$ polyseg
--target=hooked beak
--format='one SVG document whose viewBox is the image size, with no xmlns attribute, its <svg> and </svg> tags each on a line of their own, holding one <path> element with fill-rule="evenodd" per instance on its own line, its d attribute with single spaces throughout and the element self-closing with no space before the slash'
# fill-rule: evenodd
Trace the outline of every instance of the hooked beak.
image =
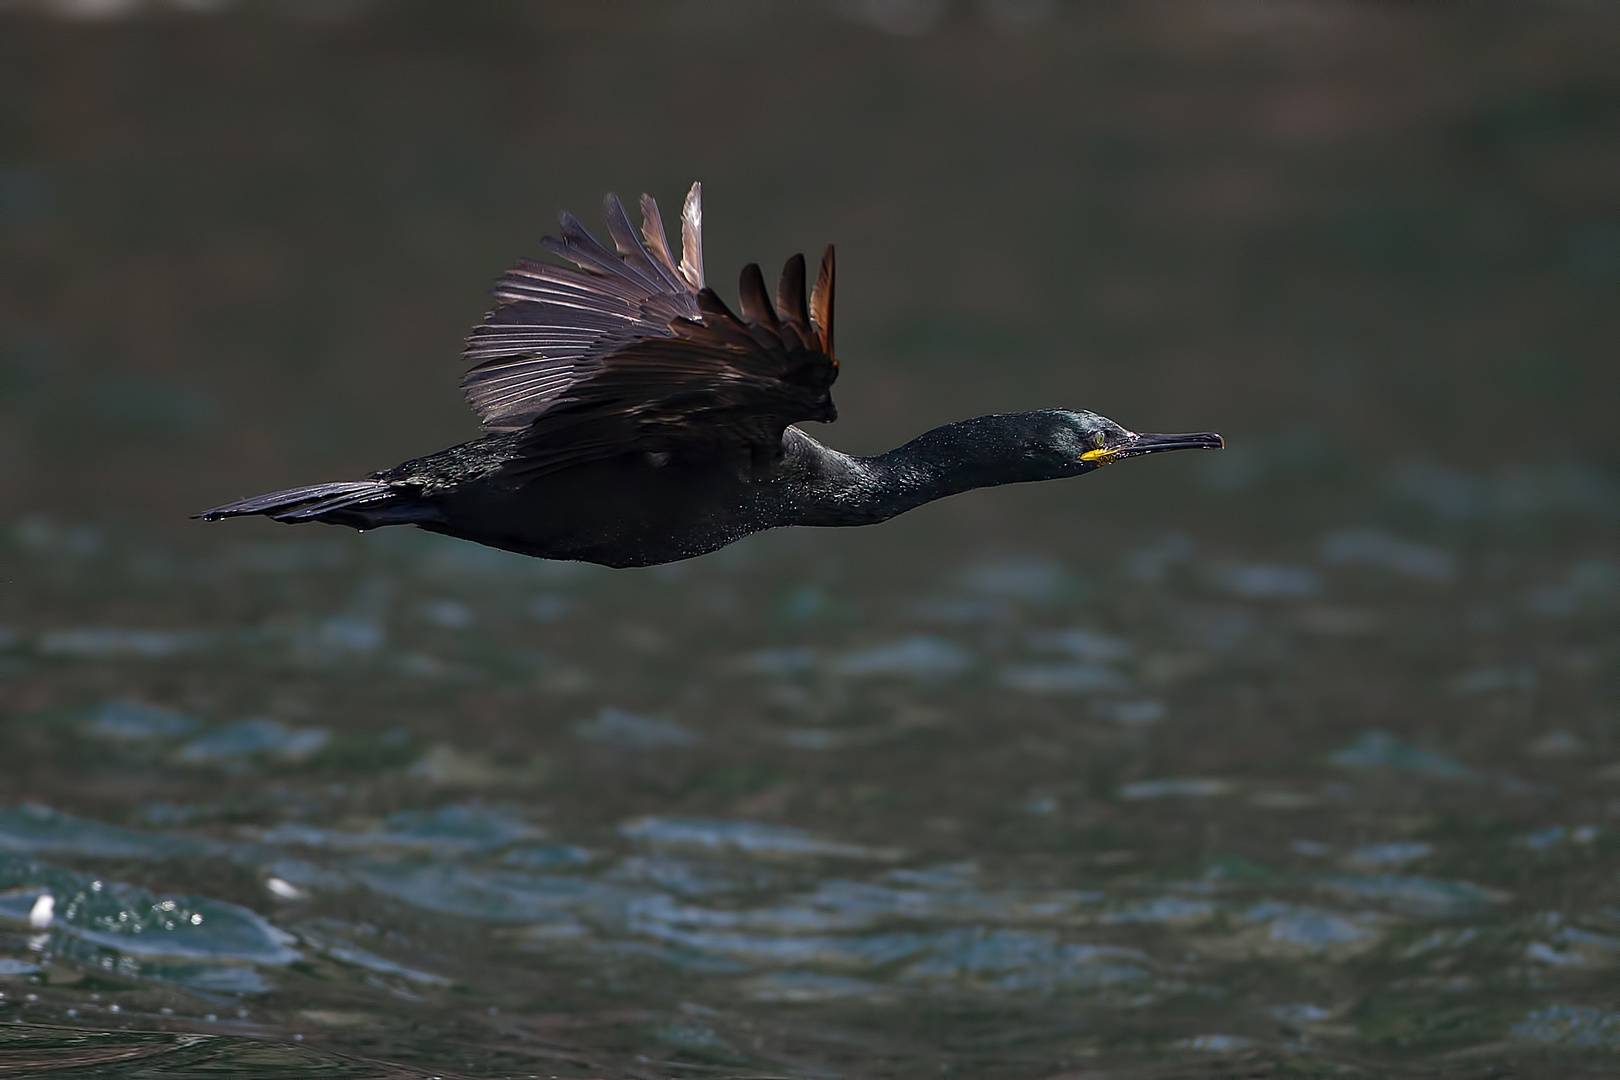
<svg viewBox="0 0 1620 1080">
<path fill-rule="evenodd" d="M 1128 458 L 1166 451 L 1186 449 L 1222 449 L 1225 443 L 1220 435 L 1212 432 L 1202 433 L 1168 434 L 1147 433 L 1131 435 L 1110 446 L 1086 452 L 1081 455 L 1081 461 L 1099 466 Z"/>
</svg>

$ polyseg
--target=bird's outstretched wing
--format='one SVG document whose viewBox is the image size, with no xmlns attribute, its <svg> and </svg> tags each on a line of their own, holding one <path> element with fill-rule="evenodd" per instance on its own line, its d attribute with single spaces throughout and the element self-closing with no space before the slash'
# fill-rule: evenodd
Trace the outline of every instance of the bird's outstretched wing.
<svg viewBox="0 0 1620 1080">
<path fill-rule="evenodd" d="M 681 261 L 673 261 L 655 200 L 642 196 L 643 228 L 638 238 L 619 199 L 609 194 L 604 210 L 617 253 L 607 250 L 568 212 L 560 215 L 561 239 L 544 238 L 543 246 L 578 269 L 524 259 L 498 281 L 494 294 L 500 302 L 468 338 L 465 356 L 474 364 L 461 385 L 487 431 L 524 431 L 522 471 L 543 472 L 625 452 L 678 453 L 727 445 L 772 457 L 778 452 L 783 429 L 794 421 L 835 419 L 829 389 L 838 371 L 832 348 L 834 249 L 827 247 L 810 303 L 805 302 L 805 259 L 796 255 L 785 265 L 773 306 L 757 264 L 743 268 L 738 316 L 703 281 L 700 185 L 694 184 L 683 207 Z"/>
</svg>

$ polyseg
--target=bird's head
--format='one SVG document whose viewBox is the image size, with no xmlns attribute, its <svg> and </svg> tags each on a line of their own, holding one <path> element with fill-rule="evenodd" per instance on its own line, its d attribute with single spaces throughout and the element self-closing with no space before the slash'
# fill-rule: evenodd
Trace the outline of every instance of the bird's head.
<svg viewBox="0 0 1620 1080">
<path fill-rule="evenodd" d="M 1088 411 L 1052 410 L 1047 414 L 1052 419 L 1043 450 L 1060 458 L 1063 475 L 1078 475 L 1124 459 L 1173 450 L 1190 449 L 1221 449 L 1225 445 L 1222 436 L 1212 432 L 1176 434 L 1142 433 L 1133 432 L 1110 419 Z"/>
</svg>

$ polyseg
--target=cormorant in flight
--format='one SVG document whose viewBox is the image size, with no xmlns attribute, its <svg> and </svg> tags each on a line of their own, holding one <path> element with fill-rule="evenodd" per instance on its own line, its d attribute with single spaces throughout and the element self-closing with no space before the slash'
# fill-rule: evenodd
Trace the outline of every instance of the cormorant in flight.
<svg viewBox="0 0 1620 1080">
<path fill-rule="evenodd" d="M 561 239 L 544 238 L 541 245 L 576 268 L 525 259 L 500 279 L 493 293 L 499 303 L 471 333 L 464 356 L 473 364 L 461 386 L 487 434 L 476 440 L 372 474 L 369 479 L 296 488 L 234 502 L 197 515 L 208 520 L 255 514 L 290 523 L 320 521 L 363 530 L 401 523 L 537 557 L 628 567 L 663 563 L 705 554 L 758 531 L 784 526 L 851 526 L 877 523 L 936 499 L 980 487 L 1083 475 L 1113 461 L 1162 451 L 1223 446 L 1217 434 L 1139 434 L 1090 411 L 1054 409 L 978 417 L 938 427 L 885 454 L 858 458 L 825 447 L 794 425 L 837 418 L 829 390 L 838 373 L 833 334 L 834 253 L 827 247 L 807 303 L 805 259 L 795 254 L 784 266 L 773 305 L 757 264 L 742 269 L 739 317 L 704 282 L 700 185 L 694 184 L 683 205 L 679 263 L 669 249 L 656 202 L 644 194 L 639 238 L 618 198 L 607 195 L 604 209 L 616 253 L 604 247 L 567 211 L 560 215 Z"/>
</svg>

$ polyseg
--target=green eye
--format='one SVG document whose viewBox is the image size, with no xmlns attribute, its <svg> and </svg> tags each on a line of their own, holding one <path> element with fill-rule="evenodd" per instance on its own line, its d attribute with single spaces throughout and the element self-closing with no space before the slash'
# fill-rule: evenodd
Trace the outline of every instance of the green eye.
<svg viewBox="0 0 1620 1080">
<path fill-rule="evenodd" d="M 1092 436 L 1092 441 L 1094 446 L 1100 449 L 1106 444 L 1106 433 L 1102 431 L 1095 431 Z"/>
</svg>

